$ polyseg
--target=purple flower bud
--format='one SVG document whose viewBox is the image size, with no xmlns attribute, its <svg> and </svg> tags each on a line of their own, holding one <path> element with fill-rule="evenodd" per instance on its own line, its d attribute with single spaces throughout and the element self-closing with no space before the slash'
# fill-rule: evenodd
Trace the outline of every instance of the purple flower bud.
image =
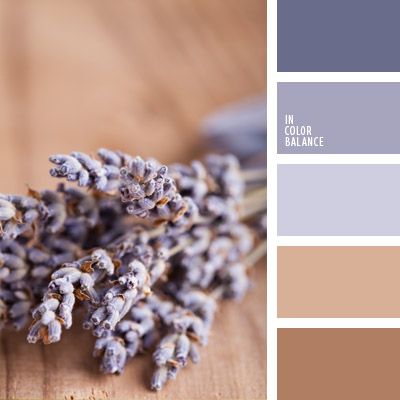
<svg viewBox="0 0 400 400">
<path fill-rule="evenodd" d="M 151 384 L 151 389 L 156 391 L 160 391 L 168 379 L 168 367 L 166 366 L 162 366 L 158 368 L 157 368 L 152 377 Z"/>
<path fill-rule="evenodd" d="M 0 196 L 0 221 L 6 221 L 11 219 L 15 217 L 17 211 L 13 203 L 4 199 L 3 200 Z"/>
<path fill-rule="evenodd" d="M 15 319 L 28 314 L 31 307 L 31 302 L 29 301 L 21 301 L 16 303 L 15 303 L 11 306 L 9 310 L 9 314 L 11 318 Z"/>
<path fill-rule="evenodd" d="M 41 321 L 43 325 L 47 325 L 52 321 L 54 320 L 56 316 L 54 312 L 49 310 L 47 310 L 42 314 L 41 319 Z"/>
<path fill-rule="evenodd" d="M 192 362 L 196 364 L 197 363 L 200 361 L 200 354 L 197 346 L 193 343 L 192 342 L 190 347 L 189 354 L 190 359 L 191 357 Z"/>
<path fill-rule="evenodd" d="M 175 355 L 175 357 L 179 364 L 182 366 L 186 365 L 187 359 L 190 349 L 190 341 L 189 339 L 186 335 L 182 334 L 180 334 L 176 342 Z"/>
<path fill-rule="evenodd" d="M 58 320 L 54 319 L 48 325 L 48 339 L 50 343 L 58 342 L 60 340 L 61 336 L 61 324 Z"/>
<path fill-rule="evenodd" d="M 39 320 L 40 321 L 36 321 L 31 327 L 27 336 L 27 339 L 28 343 L 36 343 L 39 339 L 40 337 L 39 332 L 42 325 L 41 321 Z"/>
<path fill-rule="evenodd" d="M 102 306 L 104 307 L 100 307 L 95 310 L 91 317 L 91 321 L 96 325 L 97 325 L 106 318 L 107 314 L 107 312 L 106 307 Z"/>
</svg>

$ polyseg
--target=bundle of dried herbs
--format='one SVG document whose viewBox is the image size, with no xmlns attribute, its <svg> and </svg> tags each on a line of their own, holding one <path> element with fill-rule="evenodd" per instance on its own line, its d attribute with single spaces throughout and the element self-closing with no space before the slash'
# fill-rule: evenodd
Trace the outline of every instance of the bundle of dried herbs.
<svg viewBox="0 0 400 400">
<path fill-rule="evenodd" d="M 241 299 L 250 287 L 249 273 L 252 267 L 266 252 L 266 174 L 264 170 L 243 170 L 233 155 L 209 155 L 203 162 L 193 161 L 190 165 L 174 164 L 167 167 L 152 159 L 145 160 L 117 151 L 99 149 L 97 159 L 81 152 L 49 157 L 54 166 L 50 171 L 51 176 L 78 183 L 83 189 L 67 186 L 61 181 L 55 190 L 29 191 L 26 196 L 0 195 L 0 326 L 12 325 L 17 329 L 28 328 L 27 340 L 31 343 L 41 341 L 46 344 L 60 341 L 63 330 L 71 327 L 77 308 L 85 309 L 83 328 L 91 331 L 95 337 L 94 356 L 99 357 L 101 370 L 106 373 L 123 373 L 126 362 L 142 351 L 152 351 L 155 370 L 151 383 L 152 389 L 159 390 L 190 361 L 199 362 L 199 346 L 206 345 L 219 301 L 223 299 Z"/>
</svg>

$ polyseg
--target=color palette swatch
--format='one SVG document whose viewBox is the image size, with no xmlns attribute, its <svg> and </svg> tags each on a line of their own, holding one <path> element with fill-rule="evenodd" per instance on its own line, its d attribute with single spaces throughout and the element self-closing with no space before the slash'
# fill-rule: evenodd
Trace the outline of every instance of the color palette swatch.
<svg viewBox="0 0 400 400">
<path fill-rule="evenodd" d="M 378 399 L 387 400 L 396 400 L 400 398 L 399 370 L 400 366 L 400 329 L 278 329 L 278 386 L 279 400 L 374 400 Z"/>
<path fill-rule="evenodd" d="M 278 400 L 357 399 L 379 398 L 378 383 L 393 387 L 395 383 L 393 371 L 398 362 L 390 352 L 390 346 L 397 346 L 395 351 L 400 352 L 399 330 L 340 329 L 340 322 L 331 324 L 336 328 L 318 330 L 318 320 L 341 319 L 383 319 L 400 317 L 400 297 L 399 293 L 400 271 L 400 247 L 389 245 L 366 246 L 363 238 L 369 238 L 369 243 L 374 243 L 374 238 L 400 238 L 400 162 L 387 162 L 383 155 L 400 152 L 400 135 L 394 121 L 400 99 L 400 84 L 378 83 L 292 83 L 278 83 L 277 144 L 277 240 L 284 239 L 285 245 L 277 246 L 277 317 L 287 319 L 291 328 L 280 328 L 278 334 Z M 318 319 L 313 323 L 314 329 L 298 328 L 302 319 Z M 352 246 L 337 245 L 338 239 L 352 236 Z M 390 391 L 393 400 L 400 392 L 398 388 Z M 368 155 L 377 155 L 373 162 L 369 163 Z M 316 244 L 325 237 L 324 246 Z M 367 385 L 360 385 L 366 379 L 371 379 Z M 295 245 L 300 238 L 305 245 Z M 353 153 L 353 158 L 340 158 Z M 383 347 L 381 340 L 387 341 Z"/>
<path fill-rule="evenodd" d="M 291 236 L 381 236 L 400 235 L 400 185 L 396 184 L 400 176 L 400 165 L 335 165 L 329 164 L 303 165 L 290 164 L 278 166 L 278 235 Z"/>
<path fill-rule="evenodd" d="M 400 83 L 305 83 L 278 83 L 278 154 L 395 154 L 399 152 L 400 146 L 400 138 L 397 121 L 398 107 L 400 103 Z"/>
<path fill-rule="evenodd" d="M 400 58 L 396 52 L 397 40 L 400 34 L 400 27 L 398 20 L 400 6 L 398 2 L 390 0 L 381 0 L 377 2 L 361 0 L 338 0 L 334 1 L 314 0 L 278 0 L 277 4 L 278 34 L 278 71 L 339 71 L 400 71 Z"/>
<path fill-rule="evenodd" d="M 400 298 L 399 293 L 400 271 L 400 247 L 332 246 L 322 246 L 288 247 L 278 247 L 278 316 L 288 318 L 400 318 Z"/>
<path fill-rule="evenodd" d="M 275 130 L 268 146 L 269 239 L 269 288 L 272 304 L 268 309 L 269 334 L 276 353 L 272 352 L 278 365 L 277 374 L 269 371 L 270 400 L 351 400 L 400 399 L 400 222 L 400 125 L 398 121 L 400 98 L 400 58 L 395 50 L 400 31 L 398 20 L 400 3 L 390 0 L 371 2 L 360 0 L 277 0 L 271 10 L 272 29 L 268 30 L 269 42 L 274 54 L 269 53 L 269 78 L 270 96 L 269 129 Z"/>
<path fill-rule="evenodd" d="M 400 394 L 396 372 L 400 372 L 400 330 L 364 329 L 296 329 L 299 319 L 320 319 L 399 318 L 400 246 L 335 246 L 335 238 L 353 236 L 362 243 L 363 237 L 400 237 L 400 187 L 397 183 L 400 176 L 400 164 L 354 163 L 332 162 L 332 157 L 325 163 L 324 154 L 369 152 L 378 138 L 383 145 L 375 150 L 391 154 L 396 148 L 396 130 L 386 126 L 379 138 L 377 126 L 384 113 L 372 112 L 373 104 L 366 108 L 369 123 L 363 122 L 356 130 L 355 116 L 342 105 L 336 109 L 330 104 L 332 91 L 355 93 L 342 83 L 339 89 L 331 85 L 287 84 L 277 87 L 285 92 L 278 105 L 291 110 L 294 115 L 301 116 L 300 126 L 306 126 L 304 136 L 323 138 L 325 147 L 295 147 L 287 152 L 282 144 L 285 139 L 285 124 L 278 124 L 278 152 L 286 156 L 285 163 L 277 164 L 277 239 L 287 237 L 286 245 L 277 247 L 277 317 L 294 320 L 291 329 L 278 329 L 278 400 L 361 399 L 397 399 Z M 368 91 L 375 89 L 391 92 L 400 96 L 400 86 L 372 85 L 355 88 Z M 309 110 L 300 100 L 301 89 L 307 98 L 309 86 L 316 89 Z M 320 163 L 305 163 L 316 153 L 321 153 Z M 278 108 L 278 122 L 287 119 L 287 113 Z M 303 163 L 291 163 L 291 157 L 303 154 Z M 327 237 L 326 246 L 315 246 L 317 238 Z M 296 242 L 296 238 L 305 238 L 307 246 L 289 245 Z M 333 126 L 322 122 L 335 117 Z M 289 92 L 294 88 L 298 96 L 291 97 Z M 336 133 L 341 125 L 340 135 Z"/>
</svg>

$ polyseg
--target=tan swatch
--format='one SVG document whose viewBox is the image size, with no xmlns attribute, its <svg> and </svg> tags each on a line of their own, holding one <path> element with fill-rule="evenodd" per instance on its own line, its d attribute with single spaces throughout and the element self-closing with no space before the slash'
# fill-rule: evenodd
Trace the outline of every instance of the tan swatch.
<svg viewBox="0 0 400 400">
<path fill-rule="evenodd" d="M 278 247 L 278 316 L 284 317 L 400 317 L 400 294 L 399 290 L 400 274 L 400 247 Z"/>
</svg>

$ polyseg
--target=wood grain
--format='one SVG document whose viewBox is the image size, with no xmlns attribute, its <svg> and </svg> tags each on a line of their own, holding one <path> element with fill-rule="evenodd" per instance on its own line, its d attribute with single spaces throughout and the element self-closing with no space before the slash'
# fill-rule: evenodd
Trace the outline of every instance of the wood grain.
<svg viewBox="0 0 400 400">
<path fill-rule="evenodd" d="M 8 1 L 2 0 L 0 7 L 0 191 L 24 193 L 28 183 L 32 188 L 54 187 L 55 183 L 48 176 L 48 156 L 53 153 L 79 150 L 93 152 L 99 147 L 111 147 L 146 156 L 152 155 L 166 162 L 186 160 L 205 149 L 197 130 L 201 120 L 218 107 L 247 96 L 265 92 L 265 5 L 263 0 L 142 0 Z M 25 333 L 2 333 L 0 349 L 0 399 L 210 399 L 265 399 L 265 271 L 261 266 L 256 273 L 257 286 L 241 304 L 226 303 L 221 307 L 209 345 L 202 352 L 202 362 L 197 366 L 190 366 L 159 395 L 148 391 L 151 361 L 146 355 L 131 362 L 122 377 L 104 377 L 97 372 L 97 362 L 90 356 L 93 339 L 77 327 L 66 333 L 62 342 L 51 346 L 29 345 L 24 340 Z"/>
</svg>

